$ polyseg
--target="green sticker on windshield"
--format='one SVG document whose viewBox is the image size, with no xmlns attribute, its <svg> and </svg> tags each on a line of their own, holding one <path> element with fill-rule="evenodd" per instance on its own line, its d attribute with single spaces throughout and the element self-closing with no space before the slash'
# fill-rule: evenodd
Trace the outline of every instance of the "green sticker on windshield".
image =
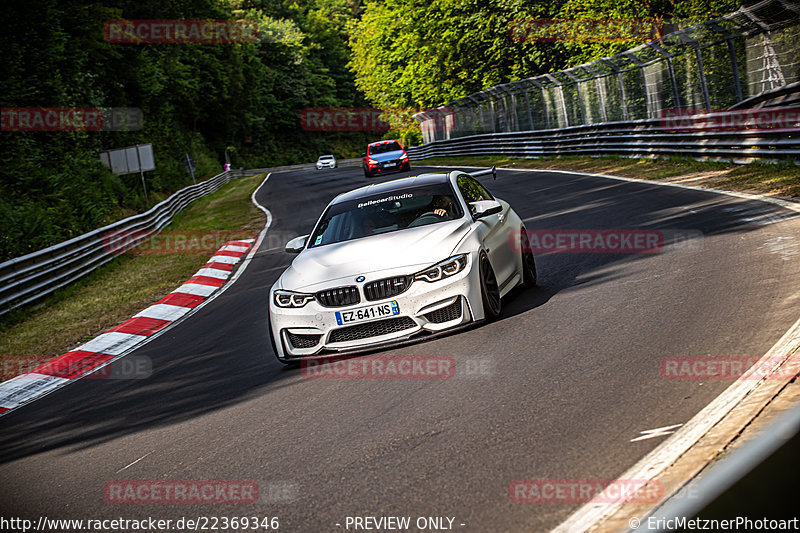
<svg viewBox="0 0 800 533">
<path fill-rule="evenodd" d="M 321 235 L 317 237 L 315 241 L 315 245 L 319 245 L 321 242 L 323 237 Z"/>
</svg>

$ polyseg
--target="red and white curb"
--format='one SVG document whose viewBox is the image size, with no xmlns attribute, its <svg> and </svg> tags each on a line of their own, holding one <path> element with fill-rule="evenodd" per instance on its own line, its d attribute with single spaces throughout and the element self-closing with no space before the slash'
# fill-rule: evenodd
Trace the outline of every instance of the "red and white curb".
<svg viewBox="0 0 800 533">
<path fill-rule="evenodd" d="M 253 245 L 256 239 L 245 239 L 228 242 L 217 251 L 213 257 L 185 283 L 157 302 L 129 319 L 71 351 L 37 367 L 30 372 L 18 375 L 0 384 L 0 416 L 30 401 L 95 370 L 147 340 L 150 336 L 181 318 L 221 288 L 228 280 L 234 267 Z"/>
</svg>

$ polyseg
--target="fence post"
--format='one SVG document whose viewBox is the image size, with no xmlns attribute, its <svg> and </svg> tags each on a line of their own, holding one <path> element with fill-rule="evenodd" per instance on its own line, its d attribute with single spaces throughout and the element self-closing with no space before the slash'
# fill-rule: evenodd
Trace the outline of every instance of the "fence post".
<svg viewBox="0 0 800 533">
<path fill-rule="evenodd" d="M 712 21 L 707 24 L 713 29 L 724 36 L 728 49 L 732 72 L 733 79 L 736 93 L 737 103 L 742 101 L 744 99 L 743 94 L 735 47 L 733 37 L 730 33 L 715 22 Z"/>
</svg>

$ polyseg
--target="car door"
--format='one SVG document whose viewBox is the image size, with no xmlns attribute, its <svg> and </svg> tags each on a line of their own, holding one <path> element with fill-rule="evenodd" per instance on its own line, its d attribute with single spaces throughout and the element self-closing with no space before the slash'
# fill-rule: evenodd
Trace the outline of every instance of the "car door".
<svg viewBox="0 0 800 533">
<path fill-rule="evenodd" d="M 503 207 L 502 212 L 484 217 L 475 222 L 478 234 L 485 247 L 501 289 L 516 272 L 516 264 L 514 255 L 509 242 L 509 237 L 511 230 L 508 226 L 509 205 L 504 202 L 500 202 Z M 490 192 L 476 180 L 468 175 L 462 174 L 457 179 L 458 187 L 468 206 L 472 202 L 484 200 L 496 200 Z"/>
</svg>

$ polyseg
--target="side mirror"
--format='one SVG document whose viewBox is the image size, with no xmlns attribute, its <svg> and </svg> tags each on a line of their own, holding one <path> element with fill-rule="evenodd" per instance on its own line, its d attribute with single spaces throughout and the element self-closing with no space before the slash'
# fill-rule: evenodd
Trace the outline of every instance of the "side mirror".
<svg viewBox="0 0 800 533">
<path fill-rule="evenodd" d="M 470 205 L 473 219 L 476 220 L 495 214 L 502 212 L 503 209 L 501 204 L 495 200 L 481 200 L 483 201 L 471 202 Z"/>
<path fill-rule="evenodd" d="M 364 153 L 362 153 L 361 157 L 366 157 L 367 155 L 365 151 Z"/>
<path fill-rule="evenodd" d="M 293 239 L 288 242 L 285 247 L 285 252 L 290 253 L 296 254 L 301 252 L 305 247 L 309 235 L 304 235 Z"/>
</svg>

